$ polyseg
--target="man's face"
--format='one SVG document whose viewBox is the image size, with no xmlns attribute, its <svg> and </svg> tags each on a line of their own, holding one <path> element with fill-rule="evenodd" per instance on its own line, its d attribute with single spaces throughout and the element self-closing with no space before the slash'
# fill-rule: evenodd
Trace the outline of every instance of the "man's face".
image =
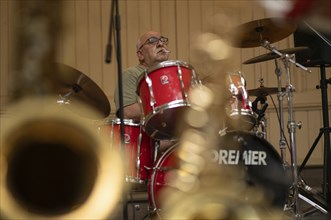
<svg viewBox="0 0 331 220">
<path fill-rule="evenodd" d="M 140 41 L 141 43 L 140 47 L 137 52 L 138 57 L 140 62 L 141 63 L 146 66 L 149 67 L 153 66 L 163 61 L 168 60 L 169 54 L 168 48 L 167 43 L 168 45 L 168 39 L 164 37 L 163 37 L 157 32 L 149 32 L 147 33 L 141 37 Z"/>
</svg>

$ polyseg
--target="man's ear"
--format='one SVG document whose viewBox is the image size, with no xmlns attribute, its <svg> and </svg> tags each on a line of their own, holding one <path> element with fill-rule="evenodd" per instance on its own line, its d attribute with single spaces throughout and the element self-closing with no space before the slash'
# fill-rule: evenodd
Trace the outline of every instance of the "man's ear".
<svg viewBox="0 0 331 220">
<path fill-rule="evenodd" d="M 137 56 L 139 60 L 139 61 L 143 59 L 144 59 L 143 55 L 141 50 L 138 50 L 137 52 Z"/>
</svg>

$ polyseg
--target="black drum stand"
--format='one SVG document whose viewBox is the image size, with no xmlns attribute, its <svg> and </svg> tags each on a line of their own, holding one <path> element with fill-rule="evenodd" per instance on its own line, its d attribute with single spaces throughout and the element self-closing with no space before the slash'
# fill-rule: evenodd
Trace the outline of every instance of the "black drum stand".
<svg viewBox="0 0 331 220">
<path fill-rule="evenodd" d="M 302 215 L 307 215 L 318 210 L 326 214 L 330 213 L 331 201 L 331 186 L 330 188 L 331 180 L 331 160 L 330 131 L 329 120 L 328 101 L 327 90 L 328 84 L 331 84 L 331 78 L 327 79 L 326 78 L 325 64 L 321 64 L 320 67 L 320 73 L 321 75 L 320 84 L 317 88 L 321 89 L 322 104 L 323 126 L 320 131 L 312 146 L 306 156 L 298 170 L 298 175 L 300 175 L 305 166 L 314 150 L 323 135 L 324 137 L 324 155 L 323 174 L 322 195 L 316 192 L 310 187 L 305 184 L 304 181 L 301 181 L 299 187 L 299 197 L 305 201 L 313 206 L 312 210 L 309 210 Z"/>
</svg>

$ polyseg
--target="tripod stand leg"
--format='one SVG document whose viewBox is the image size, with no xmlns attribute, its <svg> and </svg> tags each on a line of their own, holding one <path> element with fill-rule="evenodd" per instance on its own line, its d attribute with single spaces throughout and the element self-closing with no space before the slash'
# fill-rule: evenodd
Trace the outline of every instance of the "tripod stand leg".
<svg viewBox="0 0 331 220">
<path fill-rule="evenodd" d="M 323 129 L 320 129 L 319 135 L 318 136 L 315 140 L 312 146 L 307 154 L 300 167 L 298 171 L 298 174 L 299 176 L 305 166 L 314 150 L 318 143 L 320 139 L 323 134 Z"/>
<path fill-rule="evenodd" d="M 320 205 L 313 201 L 307 197 L 300 193 L 299 194 L 299 198 L 311 205 L 315 208 L 316 208 L 316 210 L 308 212 L 307 211 L 304 215 L 303 213 L 302 216 L 307 216 L 309 214 L 314 212 L 318 210 L 325 214 L 329 213 L 328 212 L 327 210 Z"/>
<path fill-rule="evenodd" d="M 324 131 L 323 129 L 324 139 L 324 161 L 323 190 L 324 194 L 326 197 L 327 202 L 331 207 L 331 176 L 330 172 L 331 162 L 331 157 L 330 134 L 328 105 L 327 86 L 329 82 L 331 85 L 331 79 L 327 80 L 326 79 L 325 65 L 321 65 L 320 67 L 321 77 L 320 85 L 321 85 L 322 104 L 323 116 L 323 125 Z"/>
</svg>

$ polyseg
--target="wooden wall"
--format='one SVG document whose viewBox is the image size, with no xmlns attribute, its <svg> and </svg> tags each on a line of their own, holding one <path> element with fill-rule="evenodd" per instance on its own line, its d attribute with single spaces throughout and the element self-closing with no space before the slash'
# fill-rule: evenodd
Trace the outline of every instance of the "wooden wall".
<svg viewBox="0 0 331 220">
<path fill-rule="evenodd" d="M 270 12 L 264 7 L 265 1 L 227 0 L 119 0 L 120 30 L 121 50 L 122 54 L 121 59 L 123 69 L 136 64 L 137 60 L 135 52 L 136 39 L 147 30 L 156 30 L 169 37 L 170 41 L 169 46 L 171 51 L 170 60 L 182 60 L 190 63 L 194 66 L 194 61 L 192 57 L 192 43 L 199 34 L 208 32 L 216 34 L 221 33 L 227 28 L 254 20 L 271 16 Z M 117 70 L 115 46 L 113 48 L 111 64 L 105 63 L 105 50 L 108 39 L 111 4 L 111 0 L 64 0 L 63 16 L 66 26 L 65 32 L 61 33 L 57 50 L 57 60 L 73 67 L 84 73 L 97 83 L 107 96 L 112 107 L 112 113 L 109 117 L 114 117 L 115 106 L 113 100 L 118 71 Z M 301 130 L 297 129 L 296 134 L 298 157 L 300 163 L 304 158 L 322 126 L 321 94 L 314 86 L 319 85 L 320 75 L 319 68 L 312 68 L 312 74 L 290 65 L 292 83 L 296 90 L 294 96 L 294 113 L 296 122 L 302 121 L 303 125 Z M 0 0 L 0 66 L 1 88 L 0 92 L 1 112 L 5 113 L 6 103 L 10 94 L 10 79 L 12 75 L 10 64 L 12 60 L 13 40 L 13 30 L 15 26 L 15 17 L 17 13 L 14 8 L 15 0 Z M 262 47 L 255 47 L 242 49 L 238 48 L 234 49 L 229 71 L 241 71 L 245 76 L 247 83 L 247 90 L 260 87 L 259 79 L 263 78 L 265 87 L 277 87 L 277 81 L 274 61 L 268 61 L 247 65 L 241 64 L 246 60 L 270 52 Z M 278 107 L 277 96 L 273 94 L 274 106 L 270 97 L 268 99 L 269 106 L 267 111 L 268 129 L 268 141 L 278 150 L 279 142 L 279 125 L 275 111 Z M 320 141 L 308 164 L 323 164 L 323 140 Z M 293 35 L 272 44 L 279 49 L 284 49 L 294 47 Z M 203 79 L 214 72 L 210 69 L 197 69 Z M 286 134 L 287 112 L 285 99 L 284 104 Z M 282 79 L 285 84 L 285 70 L 283 69 Z M 327 77 L 330 77 L 330 68 L 327 68 Z M 329 88 L 329 110 L 331 93 Z"/>
</svg>

